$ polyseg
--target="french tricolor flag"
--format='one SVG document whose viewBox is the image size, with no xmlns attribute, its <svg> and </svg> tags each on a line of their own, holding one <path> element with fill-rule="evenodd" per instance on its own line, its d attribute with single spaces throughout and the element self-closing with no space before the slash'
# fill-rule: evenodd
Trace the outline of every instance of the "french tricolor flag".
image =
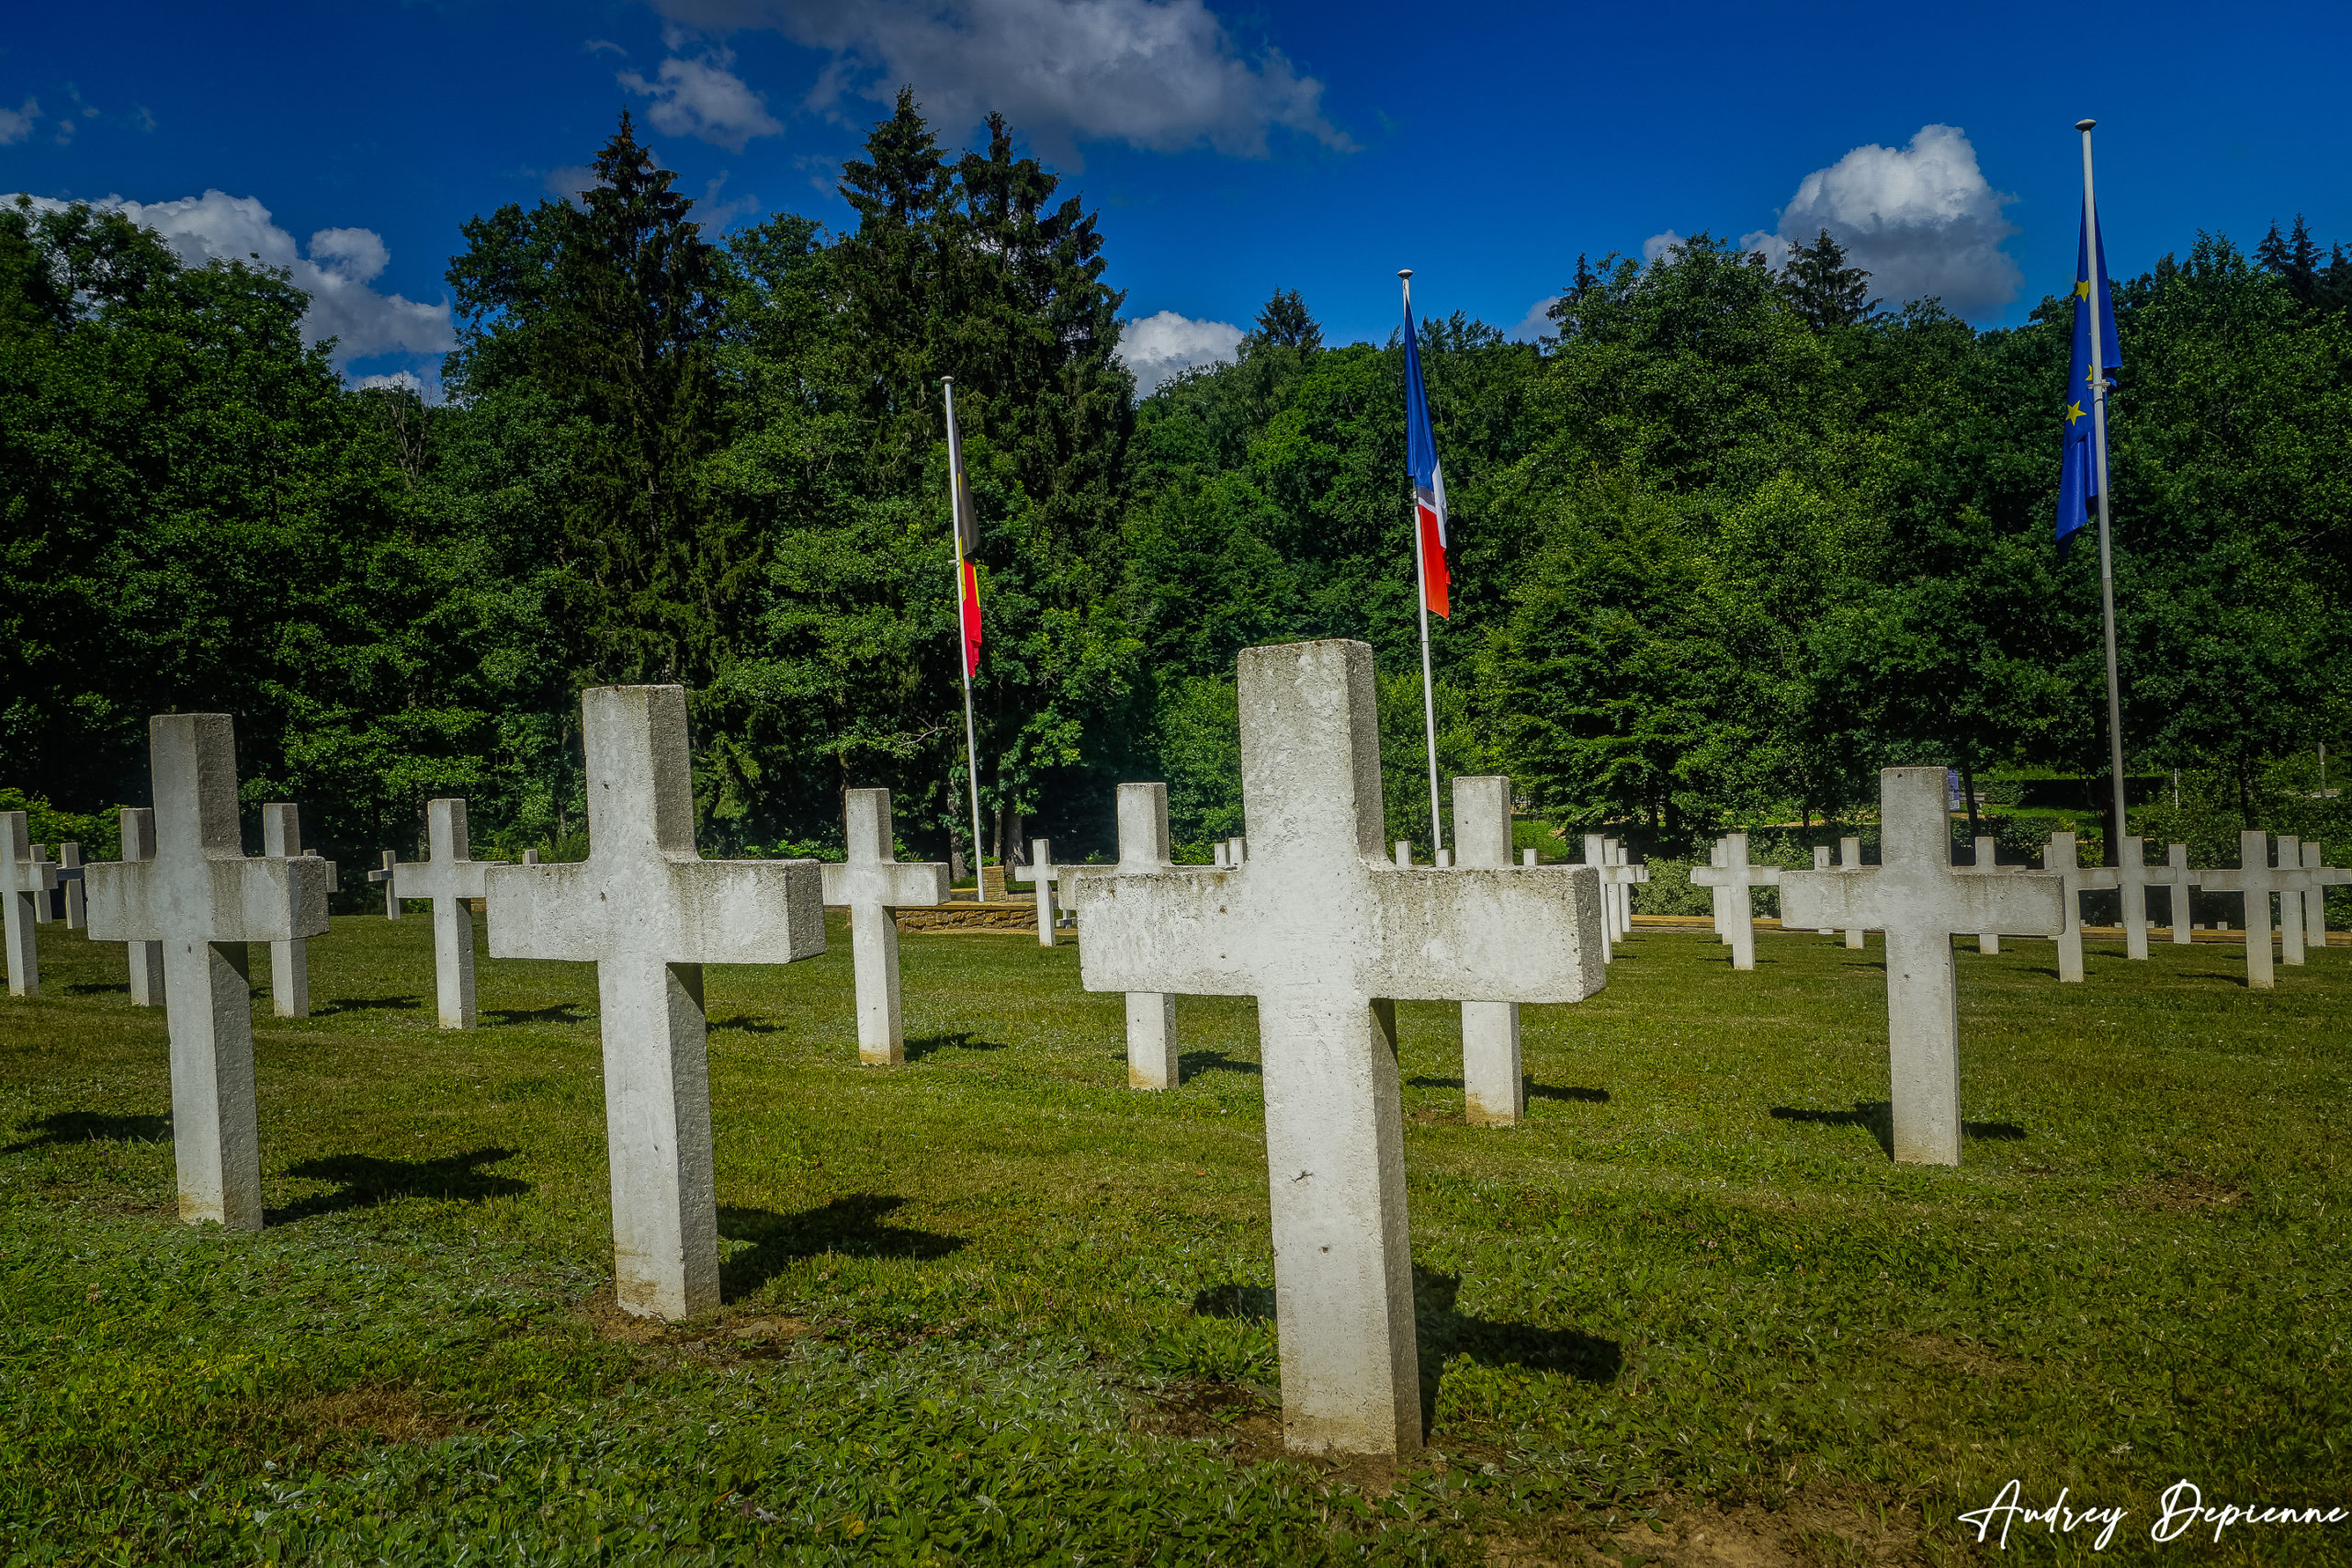
<svg viewBox="0 0 2352 1568">
<path fill-rule="evenodd" d="M 1450 572 L 1447 565 L 1446 501 L 1441 465 L 1435 450 L 1418 350 L 1418 334 L 1408 293 L 1405 304 L 1404 329 L 1408 467 L 1415 490 L 1418 554 L 1424 605 L 1428 613 L 1449 619 Z"/>
</svg>

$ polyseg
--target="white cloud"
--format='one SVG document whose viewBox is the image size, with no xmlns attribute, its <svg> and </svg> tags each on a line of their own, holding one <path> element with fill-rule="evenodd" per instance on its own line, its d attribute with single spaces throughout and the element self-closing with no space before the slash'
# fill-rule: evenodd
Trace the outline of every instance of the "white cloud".
<svg viewBox="0 0 2352 1568">
<path fill-rule="evenodd" d="M 592 53 L 610 52 L 626 58 L 628 52 L 623 46 L 610 40 L 600 38 L 592 38 L 583 41 L 583 51 Z"/>
<path fill-rule="evenodd" d="M 1543 337 L 1558 333 L 1558 324 L 1550 318 L 1548 312 L 1564 296 L 1544 297 L 1532 304 L 1518 325 L 1507 334 L 1509 341 L 1532 343 Z"/>
<path fill-rule="evenodd" d="M 1670 228 L 1647 238 L 1643 242 L 1642 252 L 1645 263 L 1657 262 L 1670 250 L 1686 243 L 1686 237 Z"/>
<path fill-rule="evenodd" d="M 600 182 L 592 166 L 574 164 L 558 167 L 548 172 L 543 180 L 543 186 L 548 196 L 554 199 L 576 204 L 581 194 L 598 186 Z"/>
<path fill-rule="evenodd" d="M 36 98 L 28 96 L 18 109 L 12 111 L 0 107 L 0 146 L 10 145 L 28 138 L 42 112 Z"/>
<path fill-rule="evenodd" d="M 1182 372 L 1215 363 L 1233 360 L 1244 333 L 1227 322 L 1190 319 L 1170 310 L 1158 314 L 1123 322 L 1117 355 L 1136 379 L 1139 393 L 1146 395 Z"/>
<path fill-rule="evenodd" d="M 1322 83 L 1300 74 L 1273 48 L 1246 55 L 1203 0 L 648 0 L 673 22 L 714 33 L 767 28 L 833 56 L 807 99 L 809 108 L 836 114 L 845 94 L 887 105 L 901 85 L 911 85 L 931 118 L 958 130 L 998 110 L 1055 163 L 1079 168 L 1080 141 L 1119 141 L 1148 151 L 1175 152 L 1204 144 L 1229 155 L 1266 157 L 1270 128 L 1286 128 L 1343 152 L 1357 145 L 1321 111 Z"/>
<path fill-rule="evenodd" d="M 2018 264 L 1999 247 L 2017 229 L 2003 217 L 2003 209 L 2017 197 L 1995 190 L 1981 173 L 1972 143 L 1959 127 L 1929 123 L 1901 150 L 1872 144 L 1855 148 L 1836 164 L 1806 175 L 1778 222 L 1776 234 L 1752 234 L 1742 243 L 1771 254 L 1772 242 L 1811 241 L 1825 228 L 1849 251 L 1849 263 L 1871 271 L 1872 293 L 1894 303 L 1935 296 L 1960 315 L 1979 317 L 1996 312 L 2015 298 L 2023 282 Z"/>
<path fill-rule="evenodd" d="M 782 132 L 783 125 L 767 112 L 763 97 L 729 70 L 733 57 L 725 51 L 715 51 L 696 59 L 670 58 L 662 62 L 652 83 L 635 71 L 619 73 L 616 80 L 628 91 L 654 99 L 646 114 L 655 129 L 668 135 L 692 136 L 740 153 L 751 139 Z"/>
<path fill-rule="evenodd" d="M 199 266 L 215 258 L 285 269 L 311 299 L 301 327 L 306 343 L 337 339 L 336 364 L 388 353 L 438 354 L 456 346 L 448 303 L 423 304 L 368 288 L 390 259 L 379 235 L 367 229 L 321 229 L 311 237 L 307 258 L 258 199 L 208 190 L 201 196 L 145 204 L 111 196 L 89 205 L 120 212 L 132 221 L 156 231 L 185 265 Z M 69 204 L 35 197 L 35 208 L 52 211 Z"/>
</svg>

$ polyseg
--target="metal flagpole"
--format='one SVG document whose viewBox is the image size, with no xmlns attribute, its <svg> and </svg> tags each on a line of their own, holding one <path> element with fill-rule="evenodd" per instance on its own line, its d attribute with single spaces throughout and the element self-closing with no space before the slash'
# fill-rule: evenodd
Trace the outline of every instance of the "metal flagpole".
<svg viewBox="0 0 2352 1568">
<path fill-rule="evenodd" d="M 2098 485 L 2100 567 L 2114 817 L 2109 863 L 2122 865 L 2121 841 L 2127 831 L 2123 743 L 2120 729 L 2119 668 L 2109 513 L 2107 431 L 2107 385 L 2104 371 L 2103 323 L 2112 299 L 2099 297 L 2086 300 L 2093 310 L 2089 333 L 2092 368 L 2095 463 Z M 2086 271 L 2091 291 L 2104 290 L 2103 249 L 2097 217 L 2093 182 L 2092 133 L 2096 121 L 2086 118 L 2075 125 L 2082 137 L 2085 220 L 2088 231 Z"/>
<path fill-rule="evenodd" d="M 1433 681 L 1426 586 L 1425 547 L 1419 519 L 1419 503 L 1417 495 L 1412 503 L 1411 522 L 1416 566 L 1419 639 L 1424 678 L 1425 724 L 1432 833 L 1431 856 L 1433 863 L 1441 861 L 1443 850 L 1434 715 Z M 1411 269 L 1400 269 L 1404 304 L 1409 323 Z"/>
<path fill-rule="evenodd" d="M 964 626 L 966 604 L 960 518 L 962 474 L 960 461 L 960 443 L 955 418 L 952 377 L 943 377 L 950 450 L 951 531 L 956 546 L 956 586 L 959 628 L 958 666 L 961 676 L 967 743 L 967 768 L 974 840 L 974 869 L 977 901 L 986 902 L 984 854 L 978 782 L 977 747 L 968 653 L 968 628 Z"/>
</svg>

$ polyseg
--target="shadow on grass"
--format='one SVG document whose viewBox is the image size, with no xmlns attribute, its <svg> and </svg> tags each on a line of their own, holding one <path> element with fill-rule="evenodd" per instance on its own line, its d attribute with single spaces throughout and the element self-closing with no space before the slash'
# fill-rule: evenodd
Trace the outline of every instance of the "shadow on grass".
<svg viewBox="0 0 2352 1568">
<path fill-rule="evenodd" d="M 170 1136 L 170 1117 L 159 1114 L 113 1115 L 85 1111 L 61 1111 L 37 1119 L 21 1130 L 38 1130 L 35 1135 L 0 1148 L 0 1153 L 19 1153 L 40 1147 L 96 1142 L 164 1142 Z"/>
<path fill-rule="evenodd" d="M 587 1021 L 593 1015 L 579 1003 L 566 1001 L 537 1009 L 484 1009 L 480 1015 L 487 1025 L 500 1026 L 537 1023 L 547 1024 L 565 1024 Z"/>
<path fill-rule="evenodd" d="M 66 995 L 87 996 L 112 994 L 129 994 L 130 985 L 126 982 L 118 984 L 86 983 L 67 985 L 62 988 Z"/>
<path fill-rule="evenodd" d="M 942 1050 L 996 1051 L 1008 1048 L 1003 1043 L 984 1041 L 977 1038 L 970 1031 L 950 1033 L 939 1033 L 908 1039 L 905 1043 L 905 1057 L 908 1062 L 914 1062 Z"/>
<path fill-rule="evenodd" d="M 292 1178 L 339 1183 L 338 1190 L 307 1198 L 283 1208 L 266 1211 L 265 1224 L 277 1225 L 328 1214 L 377 1206 L 412 1197 L 447 1201 L 480 1202 L 492 1198 L 518 1196 L 530 1190 L 529 1183 L 479 1168 L 514 1157 L 519 1150 L 492 1146 L 432 1159 L 408 1160 L 357 1154 L 332 1156 L 290 1166 L 284 1174 Z"/>
<path fill-rule="evenodd" d="M 1868 1129 L 1890 1159 L 1894 1155 L 1891 1103 L 1884 1101 L 1857 1101 L 1852 1111 L 1832 1111 L 1779 1106 L 1771 1108 L 1769 1114 L 1775 1119 L 1822 1125 L 1858 1126 Z M 2013 1122 L 1962 1122 L 1963 1138 L 1991 1141 L 2021 1141 L 2029 1135 L 2022 1126 Z"/>
<path fill-rule="evenodd" d="M 422 1007 L 423 998 L 414 995 L 365 998 L 342 998 L 331 999 L 311 1009 L 313 1016 L 324 1016 L 356 1010 L 409 1010 Z M 254 987 L 255 996 L 266 995 L 267 987 Z"/>
<path fill-rule="evenodd" d="M 1179 1058 L 1180 1078 L 1189 1078 L 1204 1072 L 1223 1071 L 1252 1076 L 1262 1076 L 1262 1066 L 1258 1063 L 1236 1058 L 1219 1051 L 1199 1051 L 1182 1054 Z"/>
<path fill-rule="evenodd" d="M 728 1240 L 752 1243 L 721 1263 L 722 1299 L 735 1300 L 752 1292 L 799 1258 L 823 1254 L 928 1261 L 947 1256 L 967 1245 L 964 1237 L 888 1224 L 884 1217 L 905 1204 L 905 1198 L 864 1192 L 837 1198 L 819 1207 L 786 1215 L 755 1208 L 722 1207 L 718 1213 L 718 1233 Z"/>
<path fill-rule="evenodd" d="M 757 1034 L 769 1034 L 782 1032 L 784 1026 L 753 1015 L 740 1013 L 727 1019 L 712 1021 L 707 1027 L 712 1031 L 730 1030 Z"/>
<path fill-rule="evenodd" d="M 1413 1269 L 1423 1430 L 1433 1428 L 1440 1382 L 1447 1360 L 1463 1354 L 1483 1367 L 1517 1367 L 1530 1371 L 1551 1372 L 1595 1384 L 1612 1382 L 1623 1370 L 1623 1349 L 1617 1341 L 1571 1329 L 1558 1329 L 1521 1322 L 1496 1322 L 1463 1314 L 1456 1306 L 1461 1277 L 1416 1265 Z"/>
<path fill-rule="evenodd" d="M 1525 1080 L 1525 1092 L 1529 1099 L 1596 1103 L 1610 1103 L 1611 1096 L 1606 1089 L 1571 1086 L 1552 1086 L 1541 1084 L 1530 1077 Z M 1408 1087 L 1460 1090 L 1465 1088 L 1464 1078 L 1418 1077 L 1406 1080 Z"/>
</svg>

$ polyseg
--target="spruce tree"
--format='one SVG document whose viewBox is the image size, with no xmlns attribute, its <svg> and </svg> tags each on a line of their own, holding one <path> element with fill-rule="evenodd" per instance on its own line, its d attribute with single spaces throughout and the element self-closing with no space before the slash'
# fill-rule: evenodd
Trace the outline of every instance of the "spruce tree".
<svg viewBox="0 0 2352 1568">
<path fill-rule="evenodd" d="M 2316 304 L 2324 277 L 2320 249 L 2312 238 L 2304 214 L 2297 213 L 2290 235 L 2282 239 L 2275 221 L 2256 254 L 2262 265 L 2283 281 L 2290 295 L 2306 306 Z"/>
<path fill-rule="evenodd" d="M 1323 347 L 1320 325 L 1313 319 L 1298 290 L 1276 290 L 1256 317 L 1253 336 L 1257 343 L 1307 352 Z"/>
<path fill-rule="evenodd" d="M 1854 326 L 1867 319 L 1880 302 L 1869 298 L 1870 274 L 1866 269 L 1847 265 L 1847 252 L 1825 228 L 1810 246 L 1801 241 L 1792 243 L 1781 276 L 1781 292 L 1794 310 L 1816 331 Z"/>
</svg>

